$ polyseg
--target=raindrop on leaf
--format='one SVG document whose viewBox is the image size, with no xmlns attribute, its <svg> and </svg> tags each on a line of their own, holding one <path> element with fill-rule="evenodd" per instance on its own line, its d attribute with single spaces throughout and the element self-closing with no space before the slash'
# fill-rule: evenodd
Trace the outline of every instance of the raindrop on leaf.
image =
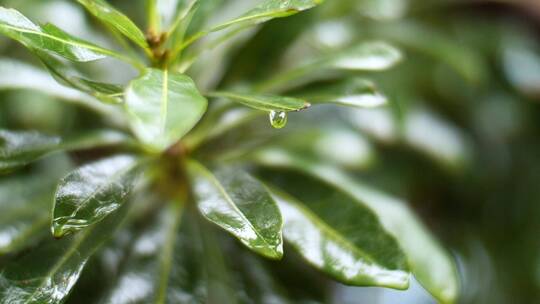
<svg viewBox="0 0 540 304">
<path fill-rule="evenodd" d="M 280 129 L 286 126 L 288 118 L 286 112 L 282 111 L 271 111 L 269 115 L 270 122 L 273 128 Z"/>
</svg>

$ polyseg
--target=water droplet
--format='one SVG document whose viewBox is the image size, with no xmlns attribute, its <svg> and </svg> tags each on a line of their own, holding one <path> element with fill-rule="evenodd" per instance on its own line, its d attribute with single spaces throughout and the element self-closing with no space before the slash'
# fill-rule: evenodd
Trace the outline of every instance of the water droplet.
<svg viewBox="0 0 540 304">
<path fill-rule="evenodd" d="M 273 128 L 280 129 L 286 126 L 288 118 L 286 112 L 282 111 L 271 111 L 269 115 L 270 122 Z"/>
</svg>

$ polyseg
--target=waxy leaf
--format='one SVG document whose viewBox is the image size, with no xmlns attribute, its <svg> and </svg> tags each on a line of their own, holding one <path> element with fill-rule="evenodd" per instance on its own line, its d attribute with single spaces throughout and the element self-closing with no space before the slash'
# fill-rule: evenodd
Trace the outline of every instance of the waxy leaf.
<svg viewBox="0 0 540 304">
<path fill-rule="evenodd" d="M 236 18 L 201 31 L 188 38 L 181 47 L 182 49 L 195 41 L 208 34 L 228 28 L 232 26 L 246 26 L 246 25 L 263 23 L 276 18 L 286 17 L 314 7 L 322 3 L 325 0 L 290 0 L 286 1 L 274 0 L 265 0 L 254 8 Z"/>
<path fill-rule="evenodd" d="M 193 190 L 199 210 L 207 219 L 221 227 L 236 237 L 249 248 L 256 252 L 269 258 L 278 259 L 282 257 L 282 219 L 278 207 L 267 191 L 265 187 L 252 177 L 241 171 L 230 168 L 220 169 L 213 173 L 195 161 L 190 161 L 188 165 L 188 172 L 193 184 Z"/>
<path fill-rule="evenodd" d="M 52 200 L 57 180 L 69 169 L 69 164 L 62 158 L 48 160 L 47 166 L 40 166 L 30 174 L 26 175 L 19 175 L 0 179 L 0 256 L 9 253 L 15 252 L 20 249 L 31 245 L 42 237 L 49 235 L 47 227 L 50 222 L 50 204 Z"/>
<path fill-rule="evenodd" d="M 53 212 L 52 231 L 54 236 L 58 238 L 70 233 L 80 230 L 102 220 L 117 209 L 126 201 L 133 186 L 137 172 L 136 168 L 140 164 L 137 158 L 125 155 L 120 155 L 95 162 L 84 166 L 69 174 L 60 181 L 56 191 Z"/>
<path fill-rule="evenodd" d="M 323 77 L 328 70 L 347 71 L 381 71 L 386 70 L 394 66 L 400 62 L 402 58 L 401 51 L 388 43 L 375 41 L 373 42 L 363 42 L 343 50 L 328 53 L 311 60 L 304 64 L 294 67 L 289 70 L 282 72 L 275 77 L 258 84 L 255 88 L 259 91 L 277 91 L 292 87 L 308 80 L 312 80 Z"/>
<path fill-rule="evenodd" d="M 201 218 L 191 209 L 184 209 L 174 201 L 169 207 L 162 209 L 158 215 L 153 217 L 140 234 L 135 234 L 129 231 L 123 236 L 119 238 L 118 243 L 129 236 L 131 246 L 125 249 L 125 256 L 120 265 L 117 278 L 103 299 L 103 303 L 127 304 L 132 303 L 237 303 L 234 293 L 236 292 L 227 276 L 227 268 L 219 247 L 212 235 L 213 231 L 199 227 Z M 134 282 L 143 287 L 133 292 L 126 292 L 126 287 L 131 287 Z"/>
<path fill-rule="evenodd" d="M 103 0 L 78 0 L 78 2 L 84 6 L 91 14 L 106 24 L 117 30 L 142 48 L 147 48 L 148 46 L 146 39 L 143 33 L 129 18 L 117 10 L 105 1 Z"/>
<path fill-rule="evenodd" d="M 149 69 L 143 76 L 132 81 L 125 92 L 125 106 L 130 118 L 132 129 L 139 139 L 151 149 L 158 152 L 164 150 L 179 140 L 195 126 L 207 109 L 207 100 L 200 94 L 192 80 L 186 75 L 154 69 Z"/>
<path fill-rule="evenodd" d="M 326 65 L 333 68 L 349 70 L 355 70 L 378 71 L 388 69 L 400 62 L 402 58 L 401 52 L 393 46 L 383 42 L 364 42 L 343 51 L 328 55 L 326 59 L 321 60 L 321 64 Z"/>
<path fill-rule="evenodd" d="M 298 111 L 309 107 L 311 104 L 304 100 L 296 98 L 263 94 L 248 94 L 228 92 L 215 92 L 208 95 L 210 96 L 228 99 L 245 105 L 258 110 L 267 111 L 282 111 L 286 112 L 291 111 Z"/>
<path fill-rule="evenodd" d="M 359 78 L 355 78 L 327 85 L 323 85 L 319 84 L 313 87 L 309 86 L 305 91 L 294 94 L 314 104 L 325 103 L 331 103 L 339 105 L 366 108 L 378 107 L 384 105 L 388 102 L 387 98 L 378 91 L 373 82 Z"/>
<path fill-rule="evenodd" d="M 362 286 L 381 286 L 402 289 L 409 288 L 409 273 L 405 255 L 394 238 L 386 232 L 373 212 L 368 208 L 360 204 L 352 197 L 318 180 L 298 174 L 279 172 L 277 179 L 281 181 L 275 185 L 290 194 L 276 190 L 272 190 L 273 197 L 278 203 L 284 218 L 284 237 L 309 263 L 340 281 L 348 284 Z"/>
<path fill-rule="evenodd" d="M 121 103 L 123 100 L 123 88 L 116 85 L 97 82 L 80 77 L 73 73 L 73 71 L 69 71 L 66 66 L 55 58 L 43 52 L 35 52 L 49 72 L 59 83 L 70 87 L 90 95 L 101 101 L 112 104 Z"/>
<path fill-rule="evenodd" d="M 0 129 L 0 173 L 8 172 L 29 164 L 50 153 L 64 150 L 68 151 L 125 144 L 130 146 L 131 140 L 124 134 L 119 132 L 107 130 L 99 130 L 80 135 L 64 140 L 59 137 L 46 135 L 33 131 L 9 131 Z"/>
<path fill-rule="evenodd" d="M 59 137 L 49 136 L 41 134 L 37 132 L 15 132 L 4 130 L 0 130 L 0 173 L 6 172 L 28 164 L 48 153 L 53 151 L 58 148 L 61 141 Z"/>
<path fill-rule="evenodd" d="M 0 271 L 0 303 L 4 304 L 19 303 L 36 303 L 59 304 L 64 302 L 77 281 L 87 261 L 102 244 L 107 241 L 110 237 L 124 221 L 127 208 L 121 208 L 102 223 L 88 229 L 82 233 L 60 240 L 49 240 L 39 247 L 18 257 L 3 267 Z"/>
<path fill-rule="evenodd" d="M 27 47 L 31 49 L 35 49 L 61 56 L 69 60 L 81 62 L 86 62 L 101 59 L 107 56 L 115 56 L 114 52 L 100 47 L 72 36 L 51 24 L 48 24 L 43 27 L 39 27 L 17 11 L 13 9 L 7 9 L 0 6 L 0 33 L 20 42 Z"/>
<path fill-rule="evenodd" d="M 290 168 L 315 177 L 329 184 L 355 198 L 360 204 L 364 204 L 372 210 L 377 215 L 385 229 L 394 236 L 405 253 L 412 272 L 420 283 L 435 297 L 443 303 L 454 303 L 457 297 L 459 286 L 457 272 L 454 262 L 439 244 L 415 216 L 405 203 L 397 199 L 379 192 L 354 180 L 342 172 L 334 168 L 310 162 L 281 150 L 269 150 L 257 153 L 256 160 L 263 165 L 271 167 Z"/>
</svg>

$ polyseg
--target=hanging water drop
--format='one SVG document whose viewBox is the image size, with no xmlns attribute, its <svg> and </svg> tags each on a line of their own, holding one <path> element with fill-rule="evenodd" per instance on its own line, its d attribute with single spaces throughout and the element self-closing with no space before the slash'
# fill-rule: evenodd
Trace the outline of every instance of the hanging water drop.
<svg viewBox="0 0 540 304">
<path fill-rule="evenodd" d="M 283 111 L 271 111 L 269 115 L 270 122 L 273 128 L 280 129 L 286 126 L 288 118 L 287 113 Z"/>
</svg>

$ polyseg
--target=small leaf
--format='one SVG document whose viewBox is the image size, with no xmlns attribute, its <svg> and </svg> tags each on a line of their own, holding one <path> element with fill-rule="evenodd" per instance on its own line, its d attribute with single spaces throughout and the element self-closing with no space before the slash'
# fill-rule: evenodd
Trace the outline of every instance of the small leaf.
<svg viewBox="0 0 540 304">
<path fill-rule="evenodd" d="M 49 136 L 44 135 L 37 132 L 15 132 L 4 130 L 0 130 L 0 173 L 4 173 L 6 172 L 28 164 L 48 153 L 53 151 L 59 147 L 61 140 L 59 137 Z"/>
<path fill-rule="evenodd" d="M 281 230 L 282 226 L 282 220 L 279 210 L 274 201 L 270 196 L 264 186 L 247 174 L 230 168 L 220 169 L 214 174 L 195 161 L 189 161 L 188 166 L 188 173 L 193 183 L 193 189 L 199 210 L 207 219 L 221 227 L 236 237 L 249 248 L 258 253 L 273 259 L 279 259 L 283 255 Z"/>
<path fill-rule="evenodd" d="M 0 7 L 0 33 L 20 42 L 28 48 L 40 50 L 61 56 L 69 60 L 81 62 L 86 62 L 101 59 L 107 56 L 115 56 L 114 52 L 100 47 L 72 36 L 51 24 L 47 24 L 42 28 L 36 25 L 16 10 Z"/>
<path fill-rule="evenodd" d="M 278 96 L 266 94 L 248 94 L 228 92 L 214 92 L 207 95 L 215 97 L 225 98 L 245 105 L 258 110 L 267 111 L 280 111 L 284 112 L 293 111 L 298 111 L 309 107 L 311 105 L 306 101 L 301 99 L 289 97 Z"/>
<path fill-rule="evenodd" d="M 133 186 L 137 172 L 136 167 L 140 164 L 136 157 L 120 155 L 95 162 L 84 166 L 69 174 L 61 180 L 56 191 L 53 212 L 52 231 L 54 236 L 58 238 L 75 231 L 80 230 L 102 220 L 121 206 L 127 198 Z"/>
<path fill-rule="evenodd" d="M 157 151 L 162 151 L 179 140 L 195 126 L 207 109 L 207 100 L 200 94 L 192 80 L 186 75 L 153 69 L 148 69 L 144 75 L 132 81 L 125 92 L 125 106 L 130 118 L 132 128 L 137 137 L 151 149 Z"/>
<path fill-rule="evenodd" d="M 126 16 L 117 10 L 105 1 L 103 0 L 77 0 L 82 5 L 94 16 L 106 24 L 117 30 L 131 40 L 144 49 L 149 48 L 145 37 L 141 30 Z"/>
<path fill-rule="evenodd" d="M 38 303 L 59 304 L 64 302 L 80 276 L 87 261 L 100 246 L 107 241 L 110 237 L 124 222 L 126 212 L 128 208 L 122 208 L 113 214 L 100 225 L 92 227 L 80 234 L 56 241 L 50 240 L 31 251 L 18 256 L 13 260 L 3 266 L 0 272 L 0 298 L 2 304 L 15 303 Z"/>
<path fill-rule="evenodd" d="M 373 82 L 359 78 L 352 78 L 341 82 L 324 85 L 318 84 L 309 87 L 302 91 L 295 94 L 295 95 L 300 96 L 314 104 L 325 103 L 332 103 L 345 106 L 349 106 L 365 108 L 370 108 L 384 105 L 388 102 L 387 98 L 378 91 Z"/>
<path fill-rule="evenodd" d="M 386 232 L 373 212 L 365 206 L 359 203 L 351 196 L 322 182 L 303 175 L 280 171 L 276 178 L 282 181 L 276 185 L 294 196 L 272 189 L 273 198 L 277 201 L 284 218 L 284 237 L 309 263 L 340 281 L 348 284 L 362 286 L 381 286 L 399 289 L 406 289 L 409 285 L 409 273 L 405 255 L 394 238 Z"/>
<path fill-rule="evenodd" d="M 354 180 L 342 172 L 334 168 L 316 164 L 287 153 L 283 151 L 273 150 L 259 152 L 255 157 L 256 161 L 265 166 L 280 168 L 289 168 L 315 177 L 341 190 L 367 206 L 378 216 L 385 229 L 394 236 L 403 250 L 406 254 L 412 272 L 417 280 L 435 297 L 443 303 L 454 303 L 458 296 L 459 284 L 456 267 L 453 261 L 441 246 L 427 230 L 403 201 L 379 192 Z"/>
</svg>

